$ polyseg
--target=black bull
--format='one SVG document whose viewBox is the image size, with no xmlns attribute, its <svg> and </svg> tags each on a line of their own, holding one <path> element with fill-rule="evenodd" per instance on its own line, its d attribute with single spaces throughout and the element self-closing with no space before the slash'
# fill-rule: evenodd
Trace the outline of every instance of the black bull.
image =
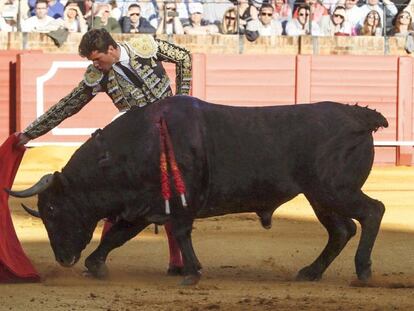
<svg viewBox="0 0 414 311">
<path fill-rule="evenodd" d="M 298 273 L 298 280 L 318 280 L 356 232 L 355 219 L 361 223 L 362 232 L 355 258 L 356 271 L 360 280 L 367 280 L 371 275 L 371 254 L 385 208 L 382 203 L 365 195 L 361 189 L 370 172 L 374 157 L 372 132 L 389 124 L 381 114 L 368 108 L 325 102 L 313 104 L 250 108 L 215 105 L 188 96 L 175 96 L 141 109 L 133 109 L 107 126 L 78 149 L 61 172 L 47 175 L 30 189 L 10 194 L 22 197 L 38 194 L 38 212 L 45 225 L 57 261 L 66 267 L 77 263 L 82 251 L 90 241 L 98 221 L 104 218 L 116 219 L 116 223 L 106 235 L 98 247 L 85 261 L 86 268 L 95 276 L 104 276 L 107 272 L 105 262 L 110 251 L 131 239 L 150 224 L 171 221 L 174 233 L 183 255 L 188 284 L 198 282 L 200 265 L 192 246 L 191 233 L 194 219 L 233 213 L 256 212 L 264 227 L 270 228 L 272 215 L 276 208 L 301 193 L 305 195 L 319 220 L 329 233 L 328 243 L 318 258 Z M 165 214 L 160 182 L 160 118 L 166 121 L 178 166 L 185 182 L 188 207 L 183 207 L 176 196 L 171 201 L 171 215 Z"/>
</svg>

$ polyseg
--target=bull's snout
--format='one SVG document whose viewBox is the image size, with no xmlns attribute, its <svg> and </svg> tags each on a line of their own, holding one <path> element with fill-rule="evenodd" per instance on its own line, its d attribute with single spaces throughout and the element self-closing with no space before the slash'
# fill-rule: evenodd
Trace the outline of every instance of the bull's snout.
<svg viewBox="0 0 414 311">
<path fill-rule="evenodd" d="M 55 256 L 56 260 L 61 266 L 66 267 L 70 267 L 76 264 L 79 259 L 80 256 L 69 256 L 71 257 Z"/>
</svg>

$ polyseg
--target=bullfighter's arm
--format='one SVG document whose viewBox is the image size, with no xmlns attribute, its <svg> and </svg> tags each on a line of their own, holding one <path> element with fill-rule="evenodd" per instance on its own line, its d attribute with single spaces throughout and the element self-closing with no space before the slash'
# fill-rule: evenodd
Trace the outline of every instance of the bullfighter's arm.
<svg viewBox="0 0 414 311">
<path fill-rule="evenodd" d="M 34 139 L 46 133 L 55 127 L 67 118 L 75 114 L 83 108 L 95 95 L 93 92 L 93 88 L 86 85 L 83 80 L 72 92 L 61 100 L 33 122 L 22 132 L 31 139 Z"/>
<path fill-rule="evenodd" d="M 158 50 L 157 55 L 159 60 L 164 61 L 171 62 L 176 64 L 176 94 L 188 95 L 190 91 L 191 80 L 192 78 L 191 65 L 192 67 L 191 59 L 191 55 L 189 51 L 183 48 L 165 41 L 161 40 L 156 40 L 158 44 Z"/>
</svg>

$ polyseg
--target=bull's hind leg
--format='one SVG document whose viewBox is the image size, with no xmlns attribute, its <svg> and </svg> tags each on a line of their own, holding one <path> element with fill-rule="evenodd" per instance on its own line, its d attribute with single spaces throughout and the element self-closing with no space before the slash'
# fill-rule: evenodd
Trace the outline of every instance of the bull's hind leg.
<svg viewBox="0 0 414 311">
<path fill-rule="evenodd" d="M 300 270 L 296 279 L 301 280 L 312 281 L 319 280 L 326 269 L 339 254 L 348 242 L 356 233 L 356 226 L 352 219 L 348 218 L 342 216 L 324 209 L 316 202 L 308 198 L 313 208 L 318 219 L 324 226 L 328 232 L 329 236 L 327 244 L 322 252 L 316 260 L 310 265 Z"/>
<path fill-rule="evenodd" d="M 105 262 L 108 255 L 112 250 L 122 245 L 129 240 L 135 236 L 150 224 L 142 219 L 139 223 L 131 223 L 121 220 L 113 225 L 110 229 L 103 237 L 98 247 L 91 255 L 87 257 L 85 261 L 85 265 L 91 275 L 98 278 L 104 278 L 107 276 L 108 272 Z"/>
<path fill-rule="evenodd" d="M 331 211 L 344 217 L 355 219 L 361 224 L 361 237 L 355 259 L 356 272 L 358 277 L 361 281 L 367 281 L 371 275 L 371 254 L 379 229 L 385 208 L 382 202 L 373 199 L 364 194 L 361 190 L 357 190 L 353 191 L 349 190 L 337 190 L 330 193 L 328 200 L 324 201 L 323 205 L 324 209 L 326 205 L 330 209 L 325 211 L 327 212 Z M 322 200 L 318 200 L 318 202 L 322 202 Z"/>
<path fill-rule="evenodd" d="M 364 281 L 368 281 L 371 276 L 371 255 L 372 251 L 380 226 L 383 215 L 385 211 L 385 208 L 382 202 L 371 198 L 361 192 L 360 193 L 358 199 L 353 209 L 348 209 L 347 211 L 350 216 L 358 220 L 361 225 L 361 236 L 355 258 L 356 272 L 359 280 Z"/>
</svg>

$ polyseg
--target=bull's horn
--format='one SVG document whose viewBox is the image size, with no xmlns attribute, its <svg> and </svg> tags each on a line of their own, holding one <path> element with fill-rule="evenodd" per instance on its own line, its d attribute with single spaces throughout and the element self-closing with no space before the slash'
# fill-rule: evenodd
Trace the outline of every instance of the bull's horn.
<svg viewBox="0 0 414 311">
<path fill-rule="evenodd" d="M 33 216 L 37 218 L 41 218 L 39 212 L 30 208 L 29 208 L 23 204 L 21 204 L 23 208 L 24 208 L 26 212 Z"/>
<path fill-rule="evenodd" d="M 12 196 L 22 198 L 30 197 L 40 193 L 45 190 L 52 184 L 54 179 L 54 175 L 52 174 L 47 174 L 42 177 L 36 184 L 29 188 L 21 191 L 17 191 L 5 190 Z"/>
</svg>

